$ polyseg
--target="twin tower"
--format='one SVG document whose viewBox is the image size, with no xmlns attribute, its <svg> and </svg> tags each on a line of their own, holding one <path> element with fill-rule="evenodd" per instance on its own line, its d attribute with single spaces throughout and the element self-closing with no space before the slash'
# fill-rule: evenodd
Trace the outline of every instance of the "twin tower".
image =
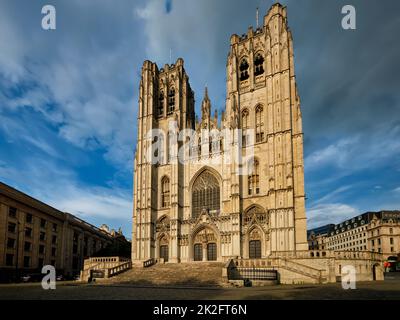
<svg viewBox="0 0 400 320">
<path fill-rule="evenodd" d="M 169 262 L 226 261 L 230 258 L 256 259 L 307 249 L 304 183 L 303 142 L 302 122 L 299 98 L 295 79 L 292 34 L 288 27 L 286 8 L 279 4 L 274 4 L 264 18 L 263 26 L 255 30 L 251 26 L 243 36 L 233 35 L 230 41 L 230 50 L 227 61 L 226 108 L 221 120 L 211 114 L 211 103 L 206 89 L 201 108 L 202 114 L 197 120 L 195 113 L 194 93 L 190 86 L 182 58 L 160 70 L 155 63 L 146 60 L 143 64 L 139 98 L 137 147 L 134 163 L 134 201 L 132 247 L 132 262 L 141 262 L 154 258 Z M 176 143 L 171 143 L 173 135 L 178 135 L 186 130 L 195 134 L 180 140 Z M 190 139 L 184 161 L 178 161 L 179 151 Z M 208 135 L 208 133 L 223 132 L 232 132 L 233 139 L 227 139 L 225 135 Z M 239 163 L 234 155 L 250 154 L 243 163 Z M 152 130 L 159 133 L 157 137 L 151 134 Z M 251 170 L 239 170 L 248 166 Z"/>
</svg>

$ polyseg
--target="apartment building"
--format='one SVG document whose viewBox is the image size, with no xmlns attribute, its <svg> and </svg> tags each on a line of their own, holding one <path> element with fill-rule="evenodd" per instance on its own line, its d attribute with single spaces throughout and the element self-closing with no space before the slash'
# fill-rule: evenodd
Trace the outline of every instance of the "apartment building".
<svg viewBox="0 0 400 320">
<path fill-rule="evenodd" d="M 106 230 L 98 228 L 68 213 L 60 211 L 9 186 L 0 182 L 0 281 L 5 281 L 25 273 L 40 272 L 43 265 L 52 265 L 56 267 L 57 274 L 72 275 L 79 273 L 83 265 L 84 258 L 89 257 L 113 242 L 116 237 Z"/>
<path fill-rule="evenodd" d="M 366 251 L 382 253 L 385 258 L 400 254 L 400 211 L 380 211 L 378 212 L 367 212 L 337 224 L 332 224 L 313 229 L 308 231 L 308 237 L 309 249 L 313 250 L 317 249 L 326 249 L 338 251 Z"/>
</svg>

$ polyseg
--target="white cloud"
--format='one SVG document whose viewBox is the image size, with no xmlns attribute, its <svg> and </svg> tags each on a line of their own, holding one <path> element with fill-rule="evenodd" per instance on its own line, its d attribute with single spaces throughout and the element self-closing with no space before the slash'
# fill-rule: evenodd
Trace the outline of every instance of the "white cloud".
<svg viewBox="0 0 400 320">
<path fill-rule="evenodd" d="M 347 185 L 337 188 L 331 192 L 330 192 L 313 203 L 315 205 L 317 205 L 325 202 L 330 202 L 339 196 L 346 191 L 352 188 L 354 186 L 352 185 Z"/>
<path fill-rule="evenodd" d="M 73 185 L 61 190 L 57 190 L 61 193 L 52 193 L 49 198 L 48 201 L 61 210 L 72 213 L 84 219 L 93 218 L 122 219 L 129 221 L 132 215 L 132 198 L 128 192 L 123 191 L 112 188 L 87 188 L 80 186 Z"/>
<path fill-rule="evenodd" d="M 314 152 L 305 159 L 306 165 L 310 167 L 318 167 L 330 164 L 335 164 L 340 167 L 346 164 L 348 155 L 350 153 L 352 148 L 357 141 L 359 141 L 359 138 L 346 138 L 332 144 L 322 149 L 318 150 Z"/>
<path fill-rule="evenodd" d="M 19 9 L 18 5 L 10 3 L 2 4 L 0 10 L 0 42 L 8 44 L 0 53 L 0 84 L 5 92 L 17 86 L 22 89 L 18 95 L 0 93 L 0 110 L 31 107 L 43 114 L 45 119 L 59 129 L 60 136 L 69 142 L 83 149 L 105 148 L 106 159 L 121 170 L 131 170 L 135 132 L 135 92 L 134 81 L 137 81 L 135 69 L 136 47 L 134 42 L 129 43 L 124 36 L 130 34 L 128 25 L 132 27 L 132 19 L 116 23 L 128 7 L 133 8 L 133 4 L 125 2 L 126 7 L 114 6 L 106 1 L 97 1 L 95 8 L 80 5 L 78 0 L 66 6 L 60 2 L 55 6 L 64 10 L 58 10 L 61 17 L 56 31 L 51 34 L 41 31 L 40 24 L 36 24 L 32 13 L 39 7 L 33 3 L 24 4 L 28 8 L 13 18 L 9 17 L 11 12 Z M 103 19 L 95 18 L 89 22 L 82 16 L 103 17 L 105 11 L 111 25 L 104 33 Z M 76 29 L 71 38 L 71 32 Z"/>
<path fill-rule="evenodd" d="M 126 221 L 129 226 L 132 213 L 132 196 L 130 191 L 121 189 L 114 186 L 110 187 L 94 187 L 85 185 L 79 182 L 78 178 L 74 172 L 67 169 L 61 168 L 49 160 L 35 158 L 23 163 L 21 167 L 9 167 L 4 163 L 0 163 L 0 176 L 2 181 L 9 184 L 13 187 L 26 193 L 62 211 L 65 211 L 91 221 L 102 221 L 106 219 L 110 220 L 114 219 Z"/>
<path fill-rule="evenodd" d="M 394 159 L 400 155 L 400 139 L 398 138 L 400 134 L 400 125 L 391 127 L 389 126 L 384 126 L 373 132 L 369 132 L 338 140 L 338 141 L 319 150 L 315 151 L 305 158 L 305 165 L 308 170 L 317 170 L 329 166 L 333 166 L 341 170 L 341 175 L 344 172 L 353 172 L 364 169 L 386 165 L 389 159 Z"/>
<path fill-rule="evenodd" d="M 48 155 L 55 158 L 60 158 L 61 156 L 59 152 L 55 149 L 56 148 L 43 138 L 43 132 L 40 134 L 30 126 L 26 124 L 24 125 L 20 122 L 13 119 L 9 117 L 6 117 L 0 114 L 0 132 L 3 131 L 4 135 L 9 142 L 13 142 L 17 140 L 23 141 L 25 143 L 29 143 Z"/>
<path fill-rule="evenodd" d="M 307 228 L 309 229 L 321 226 L 326 224 L 333 223 L 335 224 L 354 216 L 358 215 L 360 212 L 358 209 L 349 205 L 341 203 L 328 203 L 326 204 L 320 204 L 307 209 Z"/>
</svg>

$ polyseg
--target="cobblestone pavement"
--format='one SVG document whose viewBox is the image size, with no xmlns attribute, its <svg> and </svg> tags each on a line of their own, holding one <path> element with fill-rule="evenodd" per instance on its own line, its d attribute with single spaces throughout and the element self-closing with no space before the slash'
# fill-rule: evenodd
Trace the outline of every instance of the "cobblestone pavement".
<svg viewBox="0 0 400 320">
<path fill-rule="evenodd" d="M 395 280 L 391 281 L 358 283 L 356 290 L 343 290 L 340 283 L 320 285 L 284 285 L 265 287 L 227 288 L 191 288 L 175 287 L 171 288 L 163 287 L 141 287 L 129 285 L 80 284 L 72 283 L 57 283 L 57 290 L 42 290 L 40 283 L 28 284 L 22 284 L 0 285 L 0 299 L 70 299 L 74 300 L 111 299 L 131 299 L 135 300 L 140 299 L 152 300 L 163 299 L 183 300 L 188 299 L 234 299 L 232 300 L 241 299 L 393 299 L 400 300 L 400 280 Z"/>
</svg>

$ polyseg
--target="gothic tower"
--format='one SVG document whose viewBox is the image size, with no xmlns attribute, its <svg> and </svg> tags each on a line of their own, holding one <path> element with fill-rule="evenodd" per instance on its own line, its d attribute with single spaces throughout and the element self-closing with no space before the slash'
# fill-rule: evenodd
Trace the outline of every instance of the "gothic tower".
<svg viewBox="0 0 400 320">
<path fill-rule="evenodd" d="M 183 60 L 179 58 L 175 64 L 165 66 L 159 70 L 156 64 L 149 61 L 144 62 L 142 69 L 139 98 L 137 148 L 134 162 L 134 203 L 132 241 L 132 256 L 134 260 L 145 260 L 155 256 L 156 245 L 155 230 L 155 224 L 161 213 L 168 217 L 170 230 L 169 248 L 171 261 L 179 259 L 177 238 L 182 205 L 182 199 L 178 198 L 179 190 L 182 186 L 182 175 L 179 174 L 182 164 L 176 161 L 179 145 L 173 142 L 171 137 L 180 130 L 187 128 L 194 128 L 194 94 L 189 83 L 189 78 L 185 72 Z M 163 184 L 168 187 L 168 200 L 160 195 Z M 157 139 L 153 135 L 158 135 Z"/>
<path fill-rule="evenodd" d="M 249 136 L 254 139 L 255 169 L 260 171 L 240 179 L 232 177 L 232 185 L 242 189 L 241 208 L 245 208 L 256 202 L 264 204 L 269 216 L 269 229 L 268 242 L 269 252 L 307 250 L 304 183 L 303 143 L 302 120 L 294 70 L 294 59 L 292 35 L 288 26 L 286 8 L 279 4 L 274 4 L 264 18 L 263 26 L 255 30 L 251 26 L 243 36 L 233 35 L 227 62 L 226 125 L 231 127 L 240 126 L 243 134 L 243 148 L 249 143 L 247 134 L 250 128 L 254 130 L 254 135 Z M 260 175 L 265 179 L 259 182 Z"/>
</svg>

